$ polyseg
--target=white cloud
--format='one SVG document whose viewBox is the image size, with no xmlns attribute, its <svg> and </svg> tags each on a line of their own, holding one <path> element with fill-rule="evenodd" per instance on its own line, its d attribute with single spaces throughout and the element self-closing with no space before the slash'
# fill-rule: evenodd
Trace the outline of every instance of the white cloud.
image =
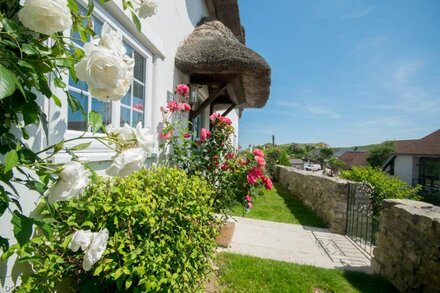
<svg viewBox="0 0 440 293">
<path fill-rule="evenodd" d="M 368 15 L 376 9 L 376 6 L 368 6 L 370 7 L 365 7 L 348 13 L 342 17 L 343 20 L 350 19 L 359 19 L 364 17 Z"/>
<path fill-rule="evenodd" d="M 279 106 L 292 108 L 296 108 L 300 106 L 300 103 L 296 102 L 285 101 L 282 101 L 275 103 Z"/>
<path fill-rule="evenodd" d="M 330 108 L 326 106 L 320 105 L 305 105 L 304 108 L 304 110 L 311 114 L 317 115 L 328 116 L 334 118 L 338 118 L 341 116 L 338 114 Z"/>
</svg>

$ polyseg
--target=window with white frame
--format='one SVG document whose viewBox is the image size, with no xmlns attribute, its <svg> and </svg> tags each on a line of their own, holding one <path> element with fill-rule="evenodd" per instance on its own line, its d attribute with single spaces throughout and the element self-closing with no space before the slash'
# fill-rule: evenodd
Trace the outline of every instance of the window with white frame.
<svg viewBox="0 0 440 293">
<path fill-rule="evenodd" d="M 147 60 L 152 57 L 147 50 L 135 43 L 135 39 L 123 30 L 117 22 L 106 17 L 105 13 L 102 12 L 92 16 L 93 26 L 97 36 L 99 36 L 104 22 L 109 22 L 112 28 L 122 32 L 126 54 L 134 58 L 135 62 L 133 83 L 126 95 L 119 101 L 107 102 L 99 101 L 90 94 L 86 83 L 82 81 L 75 82 L 73 78 L 69 77 L 69 91 L 71 95 L 79 101 L 86 113 L 88 113 L 93 110 L 101 114 L 105 125 L 111 124 L 114 125 L 122 125 L 126 123 L 134 127 L 139 121 L 145 126 L 147 99 Z M 81 112 L 73 112 L 69 105 L 67 113 L 67 131 L 86 131 L 87 124 Z M 83 43 L 80 38 L 77 32 L 72 35 L 75 46 L 82 47 Z M 81 11 L 86 15 L 86 10 L 80 6 Z"/>
</svg>

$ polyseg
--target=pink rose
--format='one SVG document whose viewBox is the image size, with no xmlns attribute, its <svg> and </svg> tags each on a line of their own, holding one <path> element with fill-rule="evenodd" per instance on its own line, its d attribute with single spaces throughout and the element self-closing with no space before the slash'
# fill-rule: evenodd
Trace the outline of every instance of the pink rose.
<svg viewBox="0 0 440 293">
<path fill-rule="evenodd" d="M 246 195 L 246 197 L 245 198 L 247 202 L 252 202 L 252 197 L 250 195 Z"/>
<path fill-rule="evenodd" d="M 250 209 L 253 207 L 253 204 L 250 202 L 247 203 L 247 208 Z"/>
<path fill-rule="evenodd" d="M 204 128 L 202 128 L 201 131 L 200 136 L 201 140 L 205 140 L 211 136 L 211 132 L 208 130 Z"/>
<path fill-rule="evenodd" d="M 260 156 L 255 156 L 255 159 L 258 165 L 258 166 L 263 167 L 265 166 L 266 162 L 264 158 Z"/>
<path fill-rule="evenodd" d="M 225 157 L 227 158 L 225 159 L 233 159 L 235 156 L 236 155 L 232 152 L 228 152 Z"/>
<path fill-rule="evenodd" d="M 168 140 L 171 136 L 171 131 L 166 132 L 168 133 L 163 133 L 163 131 L 160 135 L 161 139 L 166 140 Z"/>
<path fill-rule="evenodd" d="M 183 111 L 189 111 L 191 110 L 191 106 L 187 103 L 180 103 L 181 109 Z"/>
<path fill-rule="evenodd" d="M 210 117 L 211 122 L 214 122 L 217 118 L 221 116 L 219 113 L 213 113 Z"/>
<path fill-rule="evenodd" d="M 174 112 L 178 110 L 179 110 L 179 104 L 177 102 L 173 101 L 169 101 L 167 104 L 167 108 L 172 112 Z"/>
<path fill-rule="evenodd" d="M 253 154 L 257 156 L 265 158 L 263 157 L 265 157 L 263 151 L 259 149 L 254 149 L 253 152 Z"/>
<path fill-rule="evenodd" d="M 249 184 L 254 185 L 261 176 L 263 176 L 263 172 L 261 168 L 257 167 L 253 167 L 249 172 L 247 176 L 247 180 Z"/>
<path fill-rule="evenodd" d="M 271 179 L 265 176 L 261 176 L 261 178 L 265 187 L 267 190 L 271 190 L 273 188 L 273 184 L 271 180 L 269 180 Z"/>
<path fill-rule="evenodd" d="M 232 123 L 232 121 L 227 117 L 221 117 L 223 118 L 222 121 L 223 122 L 228 125 L 231 125 Z"/>
<path fill-rule="evenodd" d="M 176 86 L 176 93 L 181 96 L 187 96 L 189 92 L 189 87 L 187 85 L 183 84 L 180 84 Z"/>
</svg>

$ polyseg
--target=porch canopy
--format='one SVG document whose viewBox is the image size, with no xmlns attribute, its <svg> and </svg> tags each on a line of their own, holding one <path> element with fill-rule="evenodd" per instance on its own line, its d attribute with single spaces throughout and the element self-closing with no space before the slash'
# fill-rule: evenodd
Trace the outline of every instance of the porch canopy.
<svg viewBox="0 0 440 293">
<path fill-rule="evenodd" d="M 195 117 L 207 106 L 213 103 L 230 104 L 229 111 L 235 108 L 241 109 L 250 108 L 259 108 L 264 106 L 269 98 L 271 78 L 271 70 L 269 65 L 260 55 L 248 48 L 239 41 L 232 31 L 219 20 L 203 19 L 178 50 L 175 61 L 176 67 L 186 74 L 190 76 L 191 84 L 208 85 L 210 90 L 210 95 L 200 107 L 193 112 L 191 116 Z M 227 92 L 232 86 L 234 94 Z"/>
</svg>

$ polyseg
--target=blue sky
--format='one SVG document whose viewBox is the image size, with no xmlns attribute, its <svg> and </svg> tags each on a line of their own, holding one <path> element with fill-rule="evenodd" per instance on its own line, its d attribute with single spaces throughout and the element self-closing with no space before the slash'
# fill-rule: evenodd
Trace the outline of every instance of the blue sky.
<svg viewBox="0 0 440 293">
<path fill-rule="evenodd" d="M 271 94 L 267 105 L 260 109 L 248 109 L 243 112 L 240 124 L 240 143 L 243 147 L 270 142 L 272 133 L 276 138 L 276 143 L 301 142 L 326 142 L 333 146 L 350 146 L 381 142 L 388 139 L 401 139 L 420 138 L 440 128 L 440 0 L 413 1 L 397 0 L 378 1 L 334 0 L 239 0 L 241 19 L 246 31 L 247 46 L 261 54 L 272 67 L 272 81 Z"/>
</svg>

